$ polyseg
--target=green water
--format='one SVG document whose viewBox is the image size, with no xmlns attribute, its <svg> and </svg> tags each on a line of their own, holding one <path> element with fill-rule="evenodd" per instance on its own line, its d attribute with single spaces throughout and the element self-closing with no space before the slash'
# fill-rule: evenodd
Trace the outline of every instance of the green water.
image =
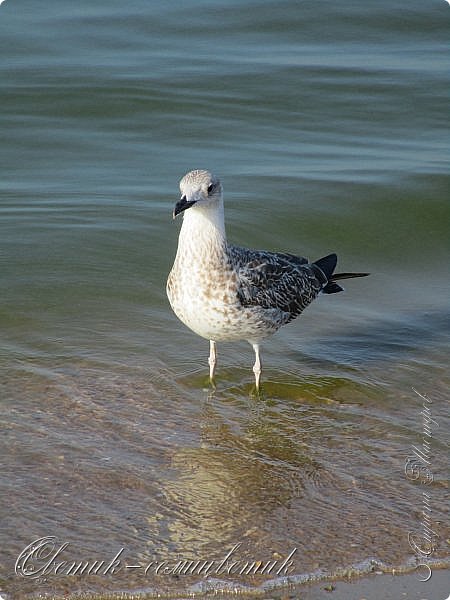
<svg viewBox="0 0 450 600">
<path fill-rule="evenodd" d="M 160 590 L 183 594 L 202 577 L 146 576 L 124 565 L 183 559 L 219 560 L 238 543 L 238 559 L 268 560 L 295 551 L 293 577 L 323 576 L 341 569 L 368 570 L 373 559 L 380 569 L 410 568 L 416 559 L 407 534 L 421 529 L 422 490 L 429 492 L 437 538 L 429 562 L 448 566 L 450 533 L 445 524 L 448 436 L 448 225 L 449 221 L 448 40 L 449 7 L 445 2 L 213 1 L 55 1 L 7 0 L 0 6 L 0 457 L 0 594 L 63 593 L 82 591 Z M 208 168 L 220 177 L 225 191 L 227 229 L 230 240 L 239 245 L 297 253 L 314 259 L 336 250 L 341 271 L 370 271 L 370 278 L 347 282 L 345 293 L 323 297 L 263 346 L 263 396 L 253 395 L 252 350 L 246 343 L 220 345 L 216 391 L 208 387 L 207 343 L 190 332 L 170 313 L 164 284 L 175 254 L 179 224 L 170 217 L 182 175 L 192 168 Z M 111 577 L 49 575 L 38 580 L 13 573 L 16 559 L 27 544 L 46 535 L 68 544 L 65 560 L 108 560 L 124 547 L 122 570 Z M 423 438 L 422 399 L 412 388 L 431 399 L 433 483 L 427 488 L 405 476 L 405 460 Z M 226 581 L 260 588 L 271 576 L 220 575 L 217 590 Z"/>
</svg>

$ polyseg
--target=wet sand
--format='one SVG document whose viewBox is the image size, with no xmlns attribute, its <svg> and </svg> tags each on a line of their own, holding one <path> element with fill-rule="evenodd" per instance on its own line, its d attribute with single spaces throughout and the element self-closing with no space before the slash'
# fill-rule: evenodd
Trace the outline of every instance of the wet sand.
<svg viewBox="0 0 450 600">
<path fill-rule="evenodd" d="M 372 575 L 366 578 L 354 580 L 349 582 L 343 581 L 336 581 L 329 583 L 308 586 L 300 589 L 295 594 L 287 593 L 284 598 L 295 598 L 299 600 L 428 600 L 447 600 L 450 594 L 450 570 L 434 570 L 431 579 L 426 582 L 421 583 L 415 574 L 399 575 Z"/>
<path fill-rule="evenodd" d="M 191 594 L 184 596 L 172 594 L 147 594 L 143 591 L 136 593 L 119 592 L 108 594 L 99 594 L 93 593 L 46 595 L 47 600 L 73 599 L 82 600 L 114 600 L 120 598 L 124 600 L 130 599 L 163 597 L 172 598 L 206 598 L 213 597 L 217 600 L 224 600 L 233 596 L 237 596 L 250 598 L 255 597 L 265 600 L 414 600 L 447 600 L 450 594 L 450 571 L 434 569 L 430 580 L 423 582 L 419 581 L 417 574 L 403 574 L 399 575 L 381 574 L 373 574 L 367 577 L 348 580 L 331 580 L 318 583 L 276 589 L 271 592 L 258 592 L 248 593 L 230 590 L 229 594 L 218 593 L 214 592 Z M 22 598 L 30 598 L 30 595 L 24 595 L 18 590 L 5 595 L 0 588 L 0 595 L 5 600 L 22 600 Z M 40 595 L 37 588 L 32 597 Z"/>
<path fill-rule="evenodd" d="M 418 443 L 413 426 L 404 433 L 395 400 L 339 378 L 306 380 L 301 384 L 266 383 L 267 397 L 257 401 L 236 387 L 221 387 L 212 395 L 203 391 L 192 373 L 175 384 L 167 372 L 149 382 L 148 372 L 122 367 L 120 375 L 84 364 L 76 369 L 53 365 L 50 374 L 43 366 L 5 377 L 1 385 L 8 416 L 4 439 L 9 468 L 5 475 L 10 491 L 10 505 L 2 524 L 7 533 L 0 569 L 3 574 L 2 589 L 18 599 L 38 593 L 59 595 L 133 593 L 152 590 L 178 597 L 186 592 L 205 591 L 204 577 L 166 576 L 127 571 L 125 563 L 203 559 L 219 560 L 239 541 L 236 560 L 283 560 L 291 549 L 296 548 L 289 584 L 299 584 L 320 574 L 324 582 L 313 588 L 298 587 L 298 593 L 319 593 L 336 574 L 363 575 L 379 569 L 386 573 L 411 566 L 412 549 L 408 543 L 408 531 L 421 532 L 422 486 L 404 476 L 404 462 L 409 443 Z M 14 563 L 22 550 L 35 539 L 55 534 L 55 545 L 69 543 L 60 560 L 110 560 L 123 547 L 122 570 L 112 577 L 76 577 L 50 572 L 42 583 L 14 575 Z M 445 524 L 447 490 L 442 433 L 433 438 L 435 479 L 425 487 L 430 498 L 438 543 L 432 557 L 448 567 L 448 529 Z M 289 586 L 266 585 L 274 576 L 233 576 L 226 586 L 216 584 L 216 590 L 238 589 L 266 596 L 272 592 L 280 597 L 289 593 Z M 444 424 L 443 390 L 433 389 L 433 412 L 438 422 Z M 401 415 L 418 413 L 421 407 L 412 391 L 403 400 Z M 374 402 L 364 400 L 371 391 Z"/>
</svg>

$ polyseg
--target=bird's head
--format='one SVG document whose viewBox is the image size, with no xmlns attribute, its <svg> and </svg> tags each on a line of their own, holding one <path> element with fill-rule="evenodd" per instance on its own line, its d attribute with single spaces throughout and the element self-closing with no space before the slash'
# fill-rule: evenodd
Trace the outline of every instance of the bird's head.
<svg viewBox="0 0 450 600">
<path fill-rule="evenodd" d="M 222 198 L 222 187 L 219 179 L 206 170 L 194 170 L 187 173 L 180 181 L 180 186 L 181 198 L 176 204 L 173 211 L 173 218 L 187 209 L 195 205 L 199 207 L 208 208 L 213 208 L 220 205 Z"/>
</svg>

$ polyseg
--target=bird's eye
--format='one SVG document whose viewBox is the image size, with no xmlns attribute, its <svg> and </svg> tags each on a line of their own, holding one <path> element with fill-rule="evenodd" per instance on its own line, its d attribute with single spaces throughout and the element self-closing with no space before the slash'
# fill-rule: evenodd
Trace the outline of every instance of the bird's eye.
<svg viewBox="0 0 450 600">
<path fill-rule="evenodd" d="M 213 191 L 215 188 L 215 184 L 211 183 L 208 187 L 207 190 L 209 196 Z"/>
</svg>

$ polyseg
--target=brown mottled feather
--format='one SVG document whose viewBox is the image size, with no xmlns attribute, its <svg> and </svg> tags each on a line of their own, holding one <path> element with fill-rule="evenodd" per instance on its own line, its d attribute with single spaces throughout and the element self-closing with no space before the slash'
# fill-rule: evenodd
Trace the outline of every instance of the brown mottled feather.
<svg viewBox="0 0 450 600">
<path fill-rule="evenodd" d="M 238 273 L 238 297 L 242 307 L 257 306 L 269 309 L 278 309 L 286 314 L 285 323 L 289 322 L 299 315 L 317 296 L 327 282 L 327 278 L 317 266 L 309 263 L 307 259 L 290 254 L 250 250 L 245 248 L 229 246 L 227 252 L 233 270 Z"/>
</svg>

